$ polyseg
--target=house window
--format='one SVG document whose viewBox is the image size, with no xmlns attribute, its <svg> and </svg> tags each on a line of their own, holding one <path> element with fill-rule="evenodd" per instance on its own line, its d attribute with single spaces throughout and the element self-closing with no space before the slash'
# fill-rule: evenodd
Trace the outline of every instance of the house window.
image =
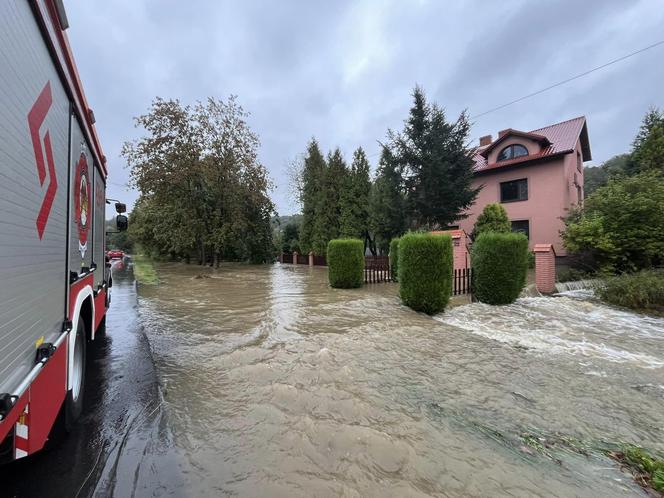
<svg viewBox="0 0 664 498">
<path fill-rule="evenodd" d="M 580 152 L 577 152 L 577 169 L 581 174 L 583 171 L 583 163 L 582 159 L 581 154 Z"/>
<path fill-rule="evenodd" d="M 517 144 L 513 144 L 506 147 L 499 153 L 497 160 L 498 162 L 513 159 L 524 156 L 528 156 L 528 150 L 522 145 Z"/>
<path fill-rule="evenodd" d="M 512 232 L 521 233 L 525 234 L 528 239 L 529 239 L 529 221 L 527 220 L 518 220 L 516 221 L 512 221 L 511 224 L 511 228 Z"/>
<path fill-rule="evenodd" d="M 527 179 L 520 179 L 512 181 L 500 183 L 500 187 L 501 203 L 510 202 L 528 200 L 528 188 Z"/>
</svg>

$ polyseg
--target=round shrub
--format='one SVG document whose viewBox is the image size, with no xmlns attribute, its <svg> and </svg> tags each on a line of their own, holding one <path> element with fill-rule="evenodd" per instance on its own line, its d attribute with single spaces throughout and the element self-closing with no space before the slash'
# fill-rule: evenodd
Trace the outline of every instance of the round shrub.
<svg viewBox="0 0 664 498">
<path fill-rule="evenodd" d="M 400 296 L 404 304 L 415 310 L 432 315 L 444 311 L 452 291 L 453 263 L 452 240 L 449 235 L 434 235 L 427 233 L 408 233 L 400 238 L 398 262 L 399 268 Z"/>
<path fill-rule="evenodd" d="M 488 232 L 511 233 L 511 224 L 508 218 L 507 213 L 503 206 L 497 202 L 493 204 L 487 204 L 477 219 L 473 229 L 473 239 L 478 237 L 483 233 Z"/>
<path fill-rule="evenodd" d="M 395 238 L 391 240 L 389 248 L 389 258 L 393 281 L 398 281 L 399 254 L 399 238 Z"/>
<path fill-rule="evenodd" d="M 364 244 L 362 240 L 356 239 L 335 239 L 328 242 L 327 255 L 328 274 L 330 285 L 335 288 L 356 288 L 362 286 L 364 279 L 364 265 L 365 261 L 364 252 Z"/>
<path fill-rule="evenodd" d="M 525 235 L 518 233 L 502 233 L 488 232 L 480 235 L 472 246 L 473 292 L 476 299 L 482 302 L 495 305 L 512 303 L 517 299 L 526 283 L 528 264 L 528 241 Z"/>
</svg>

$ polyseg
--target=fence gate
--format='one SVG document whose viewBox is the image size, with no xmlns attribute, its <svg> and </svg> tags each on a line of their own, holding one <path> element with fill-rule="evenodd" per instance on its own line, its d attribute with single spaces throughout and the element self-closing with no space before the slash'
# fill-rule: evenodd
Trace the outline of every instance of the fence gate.
<svg viewBox="0 0 664 498">
<path fill-rule="evenodd" d="M 364 283 L 375 283 L 390 282 L 394 281 L 389 262 L 389 256 L 365 256 Z"/>
<path fill-rule="evenodd" d="M 471 287 L 472 281 L 471 268 L 461 268 L 459 269 L 454 269 L 453 278 L 453 295 L 460 295 L 469 294 L 473 291 Z"/>
</svg>

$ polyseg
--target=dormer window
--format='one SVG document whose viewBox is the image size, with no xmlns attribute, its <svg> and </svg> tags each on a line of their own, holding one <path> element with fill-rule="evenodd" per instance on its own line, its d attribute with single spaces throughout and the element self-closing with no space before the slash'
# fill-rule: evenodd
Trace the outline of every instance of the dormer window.
<svg viewBox="0 0 664 498">
<path fill-rule="evenodd" d="M 518 144 L 514 144 L 506 147 L 500 152 L 497 158 L 497 162 L 505 161 L 528 155 L 528 150 L 522 145 Z"/>
</svg>

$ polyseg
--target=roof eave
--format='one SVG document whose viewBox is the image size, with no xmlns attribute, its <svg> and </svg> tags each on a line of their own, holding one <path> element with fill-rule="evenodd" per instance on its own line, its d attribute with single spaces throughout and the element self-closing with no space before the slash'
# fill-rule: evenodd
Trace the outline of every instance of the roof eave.
<svg viewBox="0 0 664 498">
<path fill-rule="evenodd" d="M 535 163 L 549 161 L 547 160 L 555 159 L 563 155 L 573 152 L 573 150 L 569 149 L 537 157 L 531 157 L 525 160 L 507 164 L 483 168 L 484 169 L 475 170 L 473 173 L 474 176 L 480 176 L 484 174 L 495 172 L 503 171 L 514 168 L 531 165 Z"/>
</svg>

